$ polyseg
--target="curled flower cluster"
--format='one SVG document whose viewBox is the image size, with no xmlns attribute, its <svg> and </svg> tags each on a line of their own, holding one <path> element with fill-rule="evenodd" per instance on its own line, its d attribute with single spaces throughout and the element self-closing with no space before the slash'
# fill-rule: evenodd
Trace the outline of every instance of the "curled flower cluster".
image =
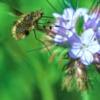
<svg viewBox="0 0 100 100">
<path fill-rule="evenodd" d="M 72 59 L 68 62 L 72 64 L 66 64 L 67 70 L 68 75 L 70 78 L 65 78 L 65 80 L 67 79 L 67 84 L 69 79 L 70 79 L 70 81 L 73 74 L 71 73 L 74 73 L 74 75 L 77 79 L 77 83 L 81 90 L 84 86 L 85 89 L 87 86 L 87 81 L 88 79 L 86 73 L 86 69 L 88 65 L 95 64 L 97 69 L 99 70 L 100 64 L 100 12 L 98 8 L 94 13 L 90 14 L 89 13 L 87 9 L 83 8 L 79 8 L 75 11 L 74 9 L 70 8 L 66 8 L 63 13 L 62 15 L 58 14 L 59 13 L 54 13 L 53 15 L 55 19 L 55 23 L 52 26 L 52 33 L 54 33 L 53 39 L 53 43 L 57 44 L 58 46 L 62 46 L 62 48 L 64 44 L 65 49 L 69 49 L 67 50 L 66 51 L 66 55 L 68 54 L 69 59 Z M 78 32 L 76 27 L 78 22 L 80 22 L 80 19 L 82 19 L 82 24 L 81 22 L 82 28 L 82 29 L 80 33 Z M 75 69 L 75 71 L 71 71 L 74 69 Z M 77 27 L 80 28 L 80 27 L 81 26 Z M 72 63 L 73 62 L 75 63 Z"/>
<path fill-rule="evenodd" d="M 82 64 L 83 63 L 84 65 L 88 65 L 92 63 L 93 63 L 95 58 L 94 56 L 97 52 L 99 55 L 100 50 L 100 46 L 99 42 L 100 36 L 100 20 L 99 11 L 97 14 L 89 15 L 88 14 L 88 10 L 80 8 L 75 11 L 71 8 L 68 8 L 64 10 L 64 14 L 62 15 L 57 14 L 55 13 L 54 15 L 56 19 L 56 22 L 52 30 L 52 31 L 56 33 L 54 38 L 54 42 L 58 44 L 63 44 L 65 42 L 70 45 L 69 56 L 74 59 L 78 59 L 79 58 Z M 79 18 L 79 17 L 83 17 L 84 19 L 84 24 L 83 26 L 84 30 L 81 34 L 81 36 L 79 36 L 75 28 L 77 27 L 75 27 Z"/>
</svg>

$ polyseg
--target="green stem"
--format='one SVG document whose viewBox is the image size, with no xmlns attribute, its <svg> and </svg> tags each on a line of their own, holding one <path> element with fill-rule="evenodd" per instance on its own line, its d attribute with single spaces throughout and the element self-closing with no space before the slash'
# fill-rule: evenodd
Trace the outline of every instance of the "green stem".
<svg viewBox="0 0 100 100">
<path fill-rule="evenodd" d="M 82 92 L 82 94 L 81 95 L 83 100 L 89 100 L 89 96 L 87 92 Z"/>
<path fill-rule="evenodd" d="M 46 84 L 48 83 L 44 84 L 43 84 L 41 88 L 41 91 L 43 100 L 54 100 L 53 90 L 52 89 L 50 85 L 51 84 Z"/>
</svg>

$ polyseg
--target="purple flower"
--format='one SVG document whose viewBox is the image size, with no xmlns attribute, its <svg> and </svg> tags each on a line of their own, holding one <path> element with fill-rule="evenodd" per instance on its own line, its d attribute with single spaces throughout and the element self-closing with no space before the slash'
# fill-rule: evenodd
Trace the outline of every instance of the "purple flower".
<svg viewBox="0 0 100 100">
<path fill-rule="evenodd" d="M 94 53 L 94 63 L 99 64 L 100 64 L 100 53 L 96 53 L 95 55 Z"/>
<path fill-rule="evenodd" d="M 96 53 L 100 53 L 100 20 L 99 16 L 100 17 L 99 13 L 93 13 L 92 15 L 88 15 L 88 10 L 83 8 L 80 8 L 76 10 L 76 11 L 71 8 L 66 8 L 68 9 L 65 9 L 63 14 L 62 15 L 55 13 L 53 14 L 56 19 L 55 23 L 53 25 L 52 31 L 55 33 L 54 38 L 55 39 L 53 39 L 55 43 L 60 44 L 69 44 L 71 48 L 69 52 L 69 56 L 74 59 L 80 59 L 81 63 L 85 65 L 88 65 L 95 61 L 93 60 L 95 59 L 94 56 Z M 82 16 L 84 20 L 83 31 L 83 33 L 81 33 L 81 36 L 78 35 L 76 30 L 76 26 L 78 19 Z M 97 60 L 97 55 L 96 58 Z"/>
<path fill-rule="evenodd" d="M 93 55 L 98 52 L 99 52 L 100 48 L 100 46 L 96 37 L 93 30 L 91 29 L 87 29 L 89 30 L 85 30 L 80 38 L 80 42 L 77 42 L 73 43 L 72 47 L 69 53 L 70 57 L 74 58 L 75 59 L 80 59 L 80 60 L 83 64 L 88 65 L 92 63 L 93 61 Z"/>
<path fill-rule="evenodd" d="M 63 36 L 59 35 L 55 35 L 55 38 L 53 39 L 55 43 L 61 44 L 66 42 L 67 40 L 67 38 Z"/>
<path fill-rule="evenodd" d="M 75 11 L 71 8 L 66 8 L 68 9 L 65 9 L 63 14 L 62 15 L 55 13 L 53 14 L 56 19 L 56 21 L 53 26 L 52 30 L 55 34 L 56 33 L 54 40 L 54 41 L 58 43 L 62 43 L 66 42 L 69 38 L 72 39 L 75 35 L 75 37 L 78 36 L 74 34 L 76 34 L 75 26 L 77 21 L 80 16 L 84 16 L 87 12 L 87 9 L 80 8 Z"/>
<path fill-rule="evenodd" d="M 97 38 L 100 40 L 100 11 L 98 9 L 96 12 L 90 15 L 85 15 L 85 21 L 84 28 L 85 30 L 91 28 L 93 29 L 95 33 Z"/>
</svg>

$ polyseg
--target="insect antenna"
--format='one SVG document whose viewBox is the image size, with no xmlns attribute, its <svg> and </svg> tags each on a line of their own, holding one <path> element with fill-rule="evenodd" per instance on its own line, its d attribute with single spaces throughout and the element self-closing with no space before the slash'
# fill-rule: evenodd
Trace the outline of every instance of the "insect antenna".
<svg viewBox="0 0 100 100">
<path fill-rule="evenodd" d="M 20 16 L 24 14 L 20 11 L 14 8 L 11 10 L 13 11 L 15 15 Z"/>
<path fill-rule="evenodd" d="M 22 12 L 14 7 L 10 7 L 10 12 L 11 10 L 10 14 L 14 16 L 14 15 L 19 16 L 23 15 L 23 12 Z"/>
</svg>

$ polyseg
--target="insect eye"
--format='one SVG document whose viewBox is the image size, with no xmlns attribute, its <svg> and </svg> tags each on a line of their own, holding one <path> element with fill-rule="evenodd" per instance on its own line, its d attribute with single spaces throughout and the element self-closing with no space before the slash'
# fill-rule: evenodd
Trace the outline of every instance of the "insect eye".
<svg viewBox="0 0 100 100">
<path fill-rule="evenodd" d="M 25 33 L 26 37 L 27 36 L 29 35 L 29 31 L 26 30 Z"/>
<path fill-rule="evenodd" d="M 43 16 L 43 12 L 41 12 L 41 16 Z"/>
</svg>

